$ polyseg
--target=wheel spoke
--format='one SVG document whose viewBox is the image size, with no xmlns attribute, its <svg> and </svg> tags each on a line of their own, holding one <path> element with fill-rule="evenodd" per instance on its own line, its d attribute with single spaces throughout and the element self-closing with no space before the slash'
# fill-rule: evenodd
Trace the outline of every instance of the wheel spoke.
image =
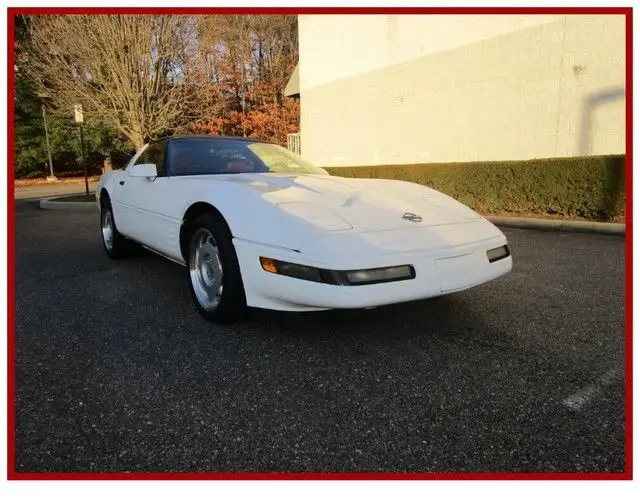
<svg viewBox="0 0 640 504">
<path fill-rule="evenodd" d="M 204 282 L 204 289 L 207 295 L 209 300 L 215 300 L 218 294 L 218 289 L 216 283 L 217 282 Z"/>
</svg>

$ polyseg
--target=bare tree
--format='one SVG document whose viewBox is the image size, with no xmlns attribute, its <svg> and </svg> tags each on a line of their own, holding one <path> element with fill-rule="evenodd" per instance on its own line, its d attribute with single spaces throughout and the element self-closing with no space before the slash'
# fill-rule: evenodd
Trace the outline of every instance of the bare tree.
<svg viewBox="0 0 640 504">
<path fill-rule="evenodd" d="M 206 86 L 206 75 L 201 71 L 195 49 L 196 35 L 194 18 L 185 16 L 126 15 L 44 15 L 32 17 L 28 46 L 21 63 L 26 74 L 49 96 L 57 109 L 72 114 L 74 103 L 81 103 L 86 115 L 98 118 L 116 127 L 138 148 L 150 139 L 177 129 L 193 120 L 197 112 L 200 90 Z"/>
<path fill-rule="evenodd" d="M 209 78 L 221 84 L 229 83 L 239 99 L 243 93 L 255 91 L 257 85 L 269 88 L 272 99 L 280 101 L 284 87 L 290 75 L 298 53 L 297 21 L 295 16 L 264 15 L 212 15 L 198 18 L 199 44 L 200 48 L 207 56 Z M 264 92 L 259 98 L 253 93 L 254 99 L 265 100 Z"/>
</svg>

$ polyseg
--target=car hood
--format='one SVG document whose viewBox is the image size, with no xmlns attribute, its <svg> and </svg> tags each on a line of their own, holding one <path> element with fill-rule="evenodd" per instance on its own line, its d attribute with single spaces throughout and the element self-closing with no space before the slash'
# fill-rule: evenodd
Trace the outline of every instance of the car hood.
<svg viewBox="0 0 640 504">
<path fill-rule="evenodd" d="M 450 197 L 424 186 L 408 182 L 391 180 L 346 178 L 327 175 L 314 175 L 255 173 L 223 176 L 211 176 L 212 180 L 222 181 L 245 186 L 267 201 L 289 214 L 328 231 L 349 231 L 362 232 L 446 225 L 468 222 L 481 219 L 477 213 Z M 210 176 L 198 176 L 202 179 Z"/>
</svg>

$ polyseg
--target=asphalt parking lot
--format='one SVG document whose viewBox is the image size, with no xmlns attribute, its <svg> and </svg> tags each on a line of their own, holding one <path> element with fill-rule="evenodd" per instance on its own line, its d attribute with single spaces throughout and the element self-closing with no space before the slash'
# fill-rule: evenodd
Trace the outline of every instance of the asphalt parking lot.
<svg viewBox="0 0 640 504">
<path fill-rule="evenodd" d="M 215 326 L 201 319 L 193 308 L 183 268 L 155 256 L 111 262 L 101 249 L 97 214 L 39 210 L 36 201 L 16 201 L 16 332 L 16 471 L 21 472 L 63 471 L 314 472 L 442 472 L 620 472 L 625 470 L 624 394 L 624 237 L 506 229 L 516 266 L 510 275 L 469 291 L 437 299 L 371 310 L 296 314 L 255 311 L 247 322 L 231 326 Z"/>
</svg>

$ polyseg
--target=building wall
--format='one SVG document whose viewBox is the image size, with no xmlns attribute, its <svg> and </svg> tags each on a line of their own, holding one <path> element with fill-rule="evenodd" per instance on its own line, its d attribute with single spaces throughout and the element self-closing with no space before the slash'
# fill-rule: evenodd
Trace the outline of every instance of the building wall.
<svg viewBox="0 0 640 504">
<path fill-rule="evenodd" d="M 366 165 L 457 161 L 510 160 L 624 152 L 625 25 L 623 16 L 561 16 L 343 15 L 321 16 L 300 16 L 301 155 L 322 166 Z"/>
</svg>

